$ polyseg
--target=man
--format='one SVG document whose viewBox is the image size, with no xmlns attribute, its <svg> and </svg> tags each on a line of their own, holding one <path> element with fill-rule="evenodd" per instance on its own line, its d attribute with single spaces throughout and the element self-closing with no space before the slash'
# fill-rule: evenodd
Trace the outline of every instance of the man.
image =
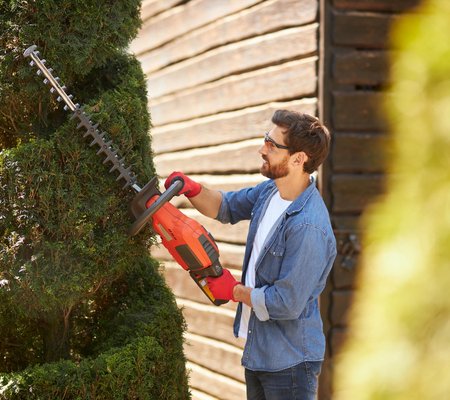
<svg viewBox="0 0 450 400">
<path fill-rule="evenodd" d="M 247 398 L 252 400 L 261 399 L 315 399 L 318 381 L 325 350 L 325 341 L 319 309 L 318 299 L 326 284 L 326 280 L 336 255 L 336 245 L 327 209 L 310 175 L 322 164 L 328 154 L 330 142 L 330 134 L 317 118 L 304 114 L 286 110 L 277 110 L 272 117 L 273 127 L 264 137 L 264 143 L 259 150 L 263 161 L 260 172 L 269 179 L 255 187 L 225 193 L 208 189 L 179 172 L 173 172 L 165 182 L 167 188 L 174 179 L 181 179 L 185 182 L 182 192 L 201 213 L 224 223 L 236 223 L 242 220 L 251 219 L 244 260 L 241 283 L 237 282 L 228 270 L 224 269 L 223 276 L 216 278 L 207 278 L 210 289 L 216 298 L 239 302 L 234 325 L 234 335 L 247 339 L 242 358 L 247 388 Z"/>
</svg>

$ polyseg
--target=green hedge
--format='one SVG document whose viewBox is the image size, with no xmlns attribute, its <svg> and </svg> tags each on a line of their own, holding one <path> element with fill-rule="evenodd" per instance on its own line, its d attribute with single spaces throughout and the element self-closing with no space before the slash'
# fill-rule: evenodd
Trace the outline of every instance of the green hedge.
<svg viewBox="0 0 450 400">
<path fill-rule="evenodd" d="M 181 399 L 188 398 L 184 358 L 181 353 L 182 344 L 178 328 L 184 324 L 181 315 L 173 312 L 174 305 L 168 290 L 155 270 L 157 265 L 149 265 L 147 259 L 142 259 L 141 268 L 125 275 L 113 285 L 113 290 L 99 294 L 96 299 L 96 305 L 104 303 L 111 304 L 107 310 L 96 314 L 100 317 L 94 321 L 85 322 L 84 331 L 90 331 L 90 336 L 80 335 L 75 338 L 78 342 L 84 342 L 88 353 L 76 360 L 65 360 L 33 366 L 16 373 L 2 374 L 0 378 L 0 398 L 11 399 Z M 80 313 L 76 318 L 85 317 L 86 313 Z"/>
<path fill-rule="evenodd" d="M 150 229 L 134 238 L 128 236 L 127 231 L 132 221 L 127 210 L 134 193 L 122 189 L 76 128 L 76 124 L 55 100 L 22 53 L 30 44 L 36 44 L 41 54 L 80 104 L 86 104 L 89 113 L 109 135 L 138 176 L 141 186 L 155 175 L 149 133 L 150 128 L 145 79 L 139 62 L 124 51 L 140 26 L 139 13 L 140 1 L 51 1 L 11 0 L 0 2 L 0 200 L 0 398 L 79 399 L 133 398 L 146 399 L 183 399 L 189 397 L 182 344 L 184 322 L 171 293 L 160 274 L 158 263 L 149 256 L 148 249 L 153 240 Z"/>
</svg>

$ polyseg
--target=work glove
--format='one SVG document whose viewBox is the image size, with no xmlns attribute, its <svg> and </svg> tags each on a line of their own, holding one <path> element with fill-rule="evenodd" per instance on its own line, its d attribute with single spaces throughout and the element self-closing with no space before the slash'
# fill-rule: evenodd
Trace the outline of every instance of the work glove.
<svg viewBox="0 0 450 400">
<path fill-rule="evenodd" d="M 223 274 L 218 277 L 205 277 L 209 288 L 215 299 L 228 300 L 236 301 L 233 296 L 233 290 L 236 285 L 240 284 L 232 275 L 228 269 L 223 269 Z"/>
<path fill-rule="evenodd" d="M 172 172 L 166 180 L 164 185 L 167 190 L 175 180 L 181 180 L 184 184 L 182 188 L 179 193 L 179 195 L 183 194 L 189 198 L 193 197 L 199 194 L 202 188 L 200 184 L 194 181 L 187 176 L 181 172 L 175 171 L 177 172 Z"/>
</svg>

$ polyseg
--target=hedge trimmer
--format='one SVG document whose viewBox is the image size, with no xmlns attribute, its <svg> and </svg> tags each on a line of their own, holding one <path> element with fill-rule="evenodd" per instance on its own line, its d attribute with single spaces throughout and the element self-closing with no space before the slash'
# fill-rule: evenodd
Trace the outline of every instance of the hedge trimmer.
<svg viewBox="0 0 450 400">
<path fill-rule="evenodd" d="M 157 177 L 152 178 L 142 189 L 137 182 L 137 178 L 130 168 L 125 166 L 124 159 L 119 157 L 119 152 L 114 146 L 107 133 L 99 131 L 98 124 L 94 124 L 89 116 L 79 104 L 72 101 L 73 96 L 66 93 L 66 87 L 60 83 L 60 77 L 54 77 L 52 68 L 46 68 L 46 59 L 41 59 L 37 47 L 34 45 L 25 50 L 24 56 L 32 58 L 29 65 L 38 67 L 37 74 L 44 77 L 43 83 L 51 85 L 50 92 L 58 94 L 57 101 L 65 103 L 64 110 L 73 112 L 71 118 L 78 120 L 77 129 L 83 128 L 83 138 L 90 138 L 90 147 L 97 146 L 97 155 L 104 157 L 103 164 L 112 165 L 108 172 L 116 174 L 116 181 L 124 181 L 123 189 L 131 187 L 136 193 L 130 207 L 135 219 L 129 230 L 131 236 L 137 235 L 147 223 L 151 221 L 153 229 L 161 237 L 162 243 L 177 262 L 189 273 L 192 278 L 213 304 L 220 305 L 228 302 L 223 300 L 215 299 L 210 290 L 205 278 L 209 276 L 214 277 L 221 276 L 223 271 L 219 259 L 219 253 L 217 245 L 213 237 L 202 225 L 186 216 L 169 202 L 174 196 L 178 195 L 184 184 L 182 180 L 175 180 L 163 194 L 159 191 Z"/>
</svg>

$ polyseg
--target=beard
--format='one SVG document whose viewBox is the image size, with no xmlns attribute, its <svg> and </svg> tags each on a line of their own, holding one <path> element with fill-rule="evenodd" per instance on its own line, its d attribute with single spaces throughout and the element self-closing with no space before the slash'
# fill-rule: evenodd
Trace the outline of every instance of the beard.
<svg viewBox="0 0 450 400">
<path fill-rule="evenodd" d="M 263 156 L 263 160 L 266 161 L 262 165 L 260 169 L 261 174 L 266 177 L 270 179 L 275 179 L 282 178 L 288 175 L 289 171 L 288 164 L 288 159 L 287 157 L 277 164 L 271 165 L 267 159 L 267 158 Z"/>
</svg>

